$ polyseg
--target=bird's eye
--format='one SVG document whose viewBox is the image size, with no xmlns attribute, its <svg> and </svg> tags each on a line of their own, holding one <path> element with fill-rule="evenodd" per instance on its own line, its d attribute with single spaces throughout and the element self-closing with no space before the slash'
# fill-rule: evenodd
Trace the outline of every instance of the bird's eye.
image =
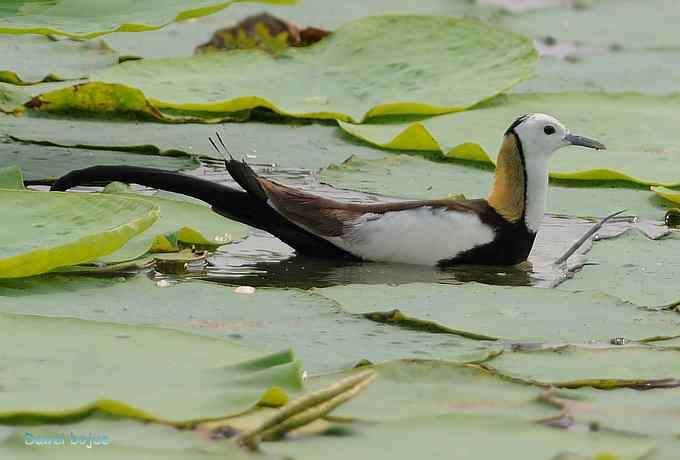
<svg viewBox="0 0 680 460">
<path fill-rule="evenodd" d="M 555 133 L 556 131 L 554 127 L 550 125 L 544 127 L 544 131 L 546 135 L 550 135 Z"/>
</svg>

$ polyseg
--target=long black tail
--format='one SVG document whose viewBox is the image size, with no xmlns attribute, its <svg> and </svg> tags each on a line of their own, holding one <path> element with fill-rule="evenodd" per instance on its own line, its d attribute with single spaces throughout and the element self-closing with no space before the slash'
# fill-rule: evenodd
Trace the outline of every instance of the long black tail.
<svg viewBox="0 0 680 460">
<path fill-rule="evenodd" d="M 96 166 L 88 168 L 72 171 L 59 179 L 51 186 L 52 191 L 64 191 L 77 185 L 118 181 L 137 184 L 182 194 L 199 199 L 209 204 L 214 211 L 226 217 L 265 231 L 277 237 L 301 254 L 318 257 L 356 260 L 355 257 L 325 240 L 307 231 L 286 219 L 268 205 L 259 197 L 253 196 L 246 192 L 203 179 L 176 172 L 144 167 L 126 166 Z"/>
</svg>

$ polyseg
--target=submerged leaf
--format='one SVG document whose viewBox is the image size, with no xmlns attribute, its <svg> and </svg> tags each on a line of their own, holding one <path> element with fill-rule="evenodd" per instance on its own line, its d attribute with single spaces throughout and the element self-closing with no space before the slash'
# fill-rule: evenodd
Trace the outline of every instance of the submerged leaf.
<svg viewBox="0 0 680 460">
<path fill-rule="evenodd" d="M 53 0 L 49 1 L 15 0 L 8 5 L 0 7 L 0 33 L 22 34 L 26 33 L 60 35 L 81 39 L 88 39 L 114 32 L 135 32 L 159 29 L 173 22 L 208 15 L 224 9 L 239 0 L 162 0 L 148 0 L 142 5 L 133 0 L 119 0 L 112 2 L 101 0 L 89 0 L 84 3 L 80 0 Z M 295 0 L 256 0 L 261 3 L 282 4 L 292 4 Z"/>
<path fill-rule="evenodd" d="M 92 75 L 92 79 L 102 83 L 122 85 L 121 91 L 141 90 L 155 107 L 180 111 L 235 112 L 262 106 L 288 116 L 362 121 L 369 117 L 391 114 L 434 114 L 462 110 L 503 91 L 532 75 L 537 58 L 531 42 L 524 37 L 471 20 L 430 16 L 375 16 L 346 24 L 325 40 L 307 48 L 289 48 L 275 58 L 255 49 L 228 53 L 215 53 L 187 58 L 146 60 L 123 63 Z M 296 82 L 294 85 L 281 85 L 282 81 Z M 117 89 L 108 96 L 114 99 Z"/>
<path fill-rule="evenodd" d="M 454 114 L 443 115 L 412 123 L 359 125 L 339 123 L 345 131 L 372 144 L 391 149 L 438 151 L 451 158 L 489 163 L 494 162 L 503 134 L 513 119 L 522 114 L 534 112 L 547 112 L 557 117 L 573 132 L 595 138 L 603 142 L 609 150 L 595 152 L 589 149 L 571 148 L 557 152 L 551 162 L 551 177 L 557 179 L 627 181 L 645 185 L 680 186 L 680 176 L 673 164 L 680 160 L 680 134 L 677 129 L 679 96 L 649 96 L 627 93 L 618 94 L 596 93 L 526 93 L 503 96 L 477 109 Z"/>
<path fill-rule="evenodd" d="M 23 277 L 46 272 L 55 268 L 88 262 L 116 251 L 131 238 L 147 229 L 158 217 L 158 208 L 152 204 L 123 197 L 105 196 L 77 193 L 59 193 L 16 190 L 0 190 L 0 206 L 5 222 L 0 229 L 0 278 Z"/>
<path fill-rule="evenodd" d="M 300 368 L 289 351 L 269 355 L 226 341 L 152 327 L 130 326 L 81 320 L 0 314 L 0 334 L 5 362 L 13 368 L 12 379 L 4 382 L 0 400 L 0 418 L 6 422 L 17 421 L 65 420 L 96 411 L 145 420 L 156 420 L 179 424 L 240 413 L 259 403 L 281 405 L 287 402 L 288 394 L 301 390 Z M 50 393 L 52 398 L 36 398 L 36 394 Z M 25 347 L 15 347 L 15 343 L 23 343 Z"/>
</svg>

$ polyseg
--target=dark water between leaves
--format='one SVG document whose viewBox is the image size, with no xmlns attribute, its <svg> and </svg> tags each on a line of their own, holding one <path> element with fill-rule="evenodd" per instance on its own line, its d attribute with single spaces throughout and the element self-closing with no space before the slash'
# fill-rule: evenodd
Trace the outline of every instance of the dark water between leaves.
<svg viewBox="0 0 680 460">
<path fill-rule="evenodd" d="M 487 284 L 521 286 L 553 287 L 559 284 L 584 263 L 584 254 L 590 249 L 590 242 L 583 246 L 565 265 L 556 266 L 552 263 L 597 222 L 586 218 L 547 215 L 527 264 L 513 267 L 466 266 L 443 270 L 439 268 L 410 265 L 329 261 L 296 255 L 290 247 L 264 232 L 255 229 L 245 241 L 222 247 L 209 259 L 209 266 L 188 276 L 226 284 L 265 287 L 309 288 L 351 284 L 399 284 L 420 282 L 429 283 L 457 283 L 475 281 Z M 314 171 L 279 169 L 265 165 L 255 165 L 259 174 L 277 181 L 302 188 L 308 191 L 335 199 L 357 202 L 388 201 L 398 199 L 334 188 L 321 183 Z M 656 225 L 650 222 L 639 222 L 634 217 L 621 217 L 607 224 L 595 235 L 595 239 L 614 237 L 634 226 L 653 233 Z M 237 187 L 224 171 L 203 168 L 202 176 L 221 183 Z"/>
</svg>

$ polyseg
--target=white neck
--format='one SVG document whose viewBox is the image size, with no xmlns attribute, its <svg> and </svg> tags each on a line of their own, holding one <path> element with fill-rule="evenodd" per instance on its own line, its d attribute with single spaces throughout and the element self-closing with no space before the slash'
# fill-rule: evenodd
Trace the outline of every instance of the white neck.
<svg viewBox="0 0 680 460">
<path fill-rule="evenodd" d="M 548 160 L 547 156 L 537 155 L 533 155 L 530 161 L 527 161 L 525 165 L 526 171 L 526 195 L 525 222 L 529 230 L 533 232 L 538 232 L 543 219 L 547 204 L 548 184 Z"/>
</svg>

